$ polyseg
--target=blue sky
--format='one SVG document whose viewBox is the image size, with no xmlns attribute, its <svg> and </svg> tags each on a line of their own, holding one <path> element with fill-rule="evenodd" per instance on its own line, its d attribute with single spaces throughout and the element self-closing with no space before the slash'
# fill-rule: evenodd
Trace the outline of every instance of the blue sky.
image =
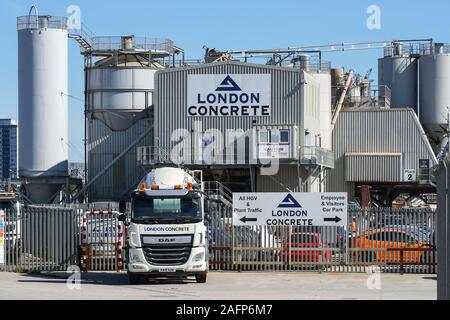
<svg viewBox="0 0 450 320">
<path fill-rule="evenodd" d="M 254 49 L 364 41 L 380 41 L 396 39 L 429 38 L 442 42 L 450 42 L 450 20 L 448 16 L 450 5 L 449 0 L 430 0 L 426 1 L 410 0 L 352 0 L 330 1 L 321 0 L 309 1 L 280 0 L 276 1 L 239 1 L 235 0 L 219 1 L 204 0 L 138 1 L 130 0 L 124 3 L 118 1 L 86 0 L 37 0 L 33 1 L 17 0 L 0 0 L 0 25 L 2 44 L 0 55 L 1 70 L 0 75 L 0 118 L 17 118 L 17 40 L 15 20 L 16 16 L 27 15 L 30 5 L 37 4 L 40 13 L 67 17 L 66 10 L 69 5 L 78 5 L 81 9 L 81 20 L 97 35 L 114 35 L 133 34 L 142 36 L 171 38 L 176 45 L 185 49 L 188 58 L 202 58 L 204 45 L 224 50 L 239 49 Z M 382 50 L 371 50 L 340 53 L 324 54 L 325 60 L 330 60 L 335 67 L 353 68 L 363 74 L 374 67 L 372 76 L 375 80 L 377 60 L 382 54 Z M 70 141 L 73 146 L 70 150 L 70 161 L 83 161 L 83 102 L 70 98 Z M 75 41 L 69 41 L 69 94 L 83 100 L 83 61 Z M 381 30 L 369 30 L 365 24 L 369 15 L 365 12 L 370 5 L 378 5 L 381 9 Z"/>
</svg>

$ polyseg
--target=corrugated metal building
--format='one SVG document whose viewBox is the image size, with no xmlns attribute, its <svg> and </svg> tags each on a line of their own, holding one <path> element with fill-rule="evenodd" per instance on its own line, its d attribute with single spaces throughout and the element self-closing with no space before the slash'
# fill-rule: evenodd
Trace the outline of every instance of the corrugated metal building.
<svg viewBox="0 0 450 320">
<path fill-rule="evenodd" d="M 356 196 L 358 185 L 394 185 L 401 186 L 405 184 L 419 186 L 419 160 L 428 160 L 431 167 L 437 163 L 435 156 L 425 133 L 416 115 L 412 109 L 384 109 L 372 108 L 370 109 L 342 109 L 333 133 L 333 148 L 335 160 L 335 168 L 329 172 L 327 179 L 327 187 L 328 191 L 348 192 L 350 199 Z M 412 170 L 416 172 L 416 178 L 407 182 L 405 175 L 405 170 Z"/>
<path fill-rule="evenodd" d="M 87 123 L 88 182 L 93 179 L 152 125 L 153 129 L 88 188 L 89 201 L 116 201 L 125 197 L 145 173 L 145 163 L 150 166 L 156 162 L 176 162 L 191 168 L 203 168 L 205 180 L 219 181 L 237 191 L 308 191 L 320 191 L 317 168 L 332 167 L 331 150 L 319 148 L 321 140 L 320 83 L 314 77 L 299 69 L 227 61 L 189 67 L 175 68 L 158 71 L 155 76 L 154 104 L 147 111 L 151 118 L 141 120 L 125 131 L 112 131 L 102 122 L 91 117 Z M 196 75 L 208 75 L 217 78 L 218 84 L 213 84 L 212 91 L 218 92 L 218 97 L 226 98 L 233 92 L 254 97 L 256 104 L 266 105 L 269 114 L 251 113 L 253 105 L 249 102 L 250 110 L 238 116 L 202 115 L 192 116 L 188 113 L 188 85 L 193 90 L 202 90 L 209 85 L 209 80 L 193 86 L 187 79 Z M 264 175 L 260 166 L 269 162 L 280 167 L 275 175 Z M 149 163 L 140 158 L 145 155 L 155 161 Z M 211 146 L 215 152 L 208 153 Z"/>
<path fill-rule="evenodd" d="M 320 89 L 318 81 L 304 71 L 297 69 L 245 63 L 234 61 L 226 61 L 184 68 L 170 69 L 158 71 L 155 76 L 155 107 L 154 111 L 155 127 L 154 135 L 156 148 L 172 153 L 172 159 L 189 167 L 213 168 L 209 174 L 214 175 L 213 170 L 228 170 L 228 176 L 243 170 L 248 170 L 247 191 L 270 191 L 299 190 L 302 183 L 309 191 L 307 180 L 314 180 L 311 167 L 317 167 L 315 151 L 305 158 L 304 148 L 319 146 L 320 136 Z M 255 90 L 267 86 L 263 79 L 268 79 L 267 92 L 261 91 L 261 96 L 265 95 L 269 96 L 267 103 L 270 110 L 268 114 L 251 114 L 247 112 L 233 116 L 218 114 L 217 109 L 202 110 L 203 106 L 196 106 L 191 110 L 192 101 L 214 106 L 220 104 L 220 93 L 227 91 L 249 92 L 246 88 L 259 83 Z M 274 160 L 275 157 L 281 164 L 278 174 L 271 176 L 262 176 L 258 164 L 261 159 Z M 222 102 L 226 103 L 226 97 L 224 93 Z M 210 86 L 210 91 L 206 92 L 204 88 Z"/>
<path fill-rule="evenodd" d="M 303 114 L 304 106 L 302 90 L 302 73 L 298 70 L 228 61 L 179 69 L 170 69 L 156 73 L 155 112 L 155 146 L 171 150 L 177 144 L 171 133 L 178 129 L 185 129 L 189 131 L 196 129 L 200 134 L 210 129 L 217 129 L 223 132 L 228 129 L 241 129 L 244 133 L 258 125 L 298 125 L 298 132 L 303 132 L 304 119 L 307 114 Z M 236 74 L 268 74 L 272 76 L 272 104 L 271 116 L 252 117 L 248 116 L 188 116 L 187 110 L 188 106 L 187 98 L 188 84 L 188 75 L 195 74 L 221 75 Z M 195 164 L 195 155 L 190 153 L 191 157 L 184 159 L 186 164 Z M 318 121 L 310 111 L 307 115 L 314 121 Z M 192 150 L 194 146 L 185 144 L 186 150 Z M 234 148 L 230 148 L 229 152 L 234 153 Z M 231 164 L 227 159 L 225 164 Z M 315 108 L 311 106 L 308 110 Z M 251 138 L 250 133 L 247 138 Z M 310 127 L 314 127 L 314 123 Z"/>
<path fill-rule="evenodd" d="M 88 174 L 88 179 L 93 179 L 103 169 L 108 165 L 140 136 L 144 134 L 153 123 L 152 118 L 148 118 L 139 121 L 130 128 L 125 131 L 113 131 L 105 125 L 102 121 L 94 119 L 87 120 L 87 134 Z M 145 173 L 142 168 L 137 165 L 137 161 L 136 148 L 132 148 L 101 177 L 88 189 L 88 194 L 90 201 L 116 201 L 120 200 L 129 193 L 131 189 L 139 183 L 139 181 Z M 151 130 L 136 146 L 147 146 L 153 144 L 153 133 Z"/>
</svg>

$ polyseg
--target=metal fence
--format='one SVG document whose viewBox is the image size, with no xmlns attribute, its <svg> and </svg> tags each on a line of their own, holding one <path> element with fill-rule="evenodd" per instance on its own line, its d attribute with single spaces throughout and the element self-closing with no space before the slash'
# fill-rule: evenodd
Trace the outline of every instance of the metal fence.
<svg viewBox="0 0 450 320">
<path fill-rule="evenodd" d="M 255 227 L 233 226 L 231 205 L 218 199 L 210 205 L 211 217 L 209 223 L 209 262 L 211 270 L 256 271 L 308 271 L 331 272 L 365 272 L 374 266 L 383 272 L 436 273 L 436 211 L 429 209 L 409 209 L 375 208 L 360 210 L 350 210 L 348 214 L 348 225 L 344 227 L 317 227 L 261 226 Z M 124 269 L 123 243 L 126 236 L 124 227 L 117 219 L 119 212 L 111 210 L 86 210 L 74 208 L 21 206 L 18 210 L 5 210 L 0 218 L 0 271 L 63 271 L 76 264 L 86 271 L 119 271 Z"/>
<path fill-rule="evenodd" d="M 83 271 L 119 271 L 123 269 L 123 257 L 124 227 L 122 223 L 118 221 L 119 212 L 110 210 L 92 210 L 84 213 L 82 218 L 81 233 L 81 266 Z"/>
<path fill-rule="evenodd" d="M 68 208 L 53 206 L 19 206 L 15 209 L 3 210 L 3 215 L 0 219 L 0 271 L 32 272 L 37 271 L 64 271 L 75 264 L 85 271 L 118 271 L 123 269 L 123 251 L 124 227 L 117 219 L 119 213 L 110 209 L 104 210 L 85 210 L 73 206 Z"/>
<path fill-rule="evenodd" d="M 78 264 L 77 254 L 79 227 L 79 214 L 77 210 L 51 207 L 19 207 L 16 209 L 3 210 L 3 218 L 0 224 L 3 225 L 3 240 L 0 244 L 3 250 L 0 260 L 0 271 L 15 271 L 19 272 L 26 271 L 30 272 L 35 271 L 67 270 L 69 266 Z"/>
<path fill-rule="evenodd" d="M 359 272 L 364 272 L 375 267 L 382 272 L 419 273 L 436 273 L 436 248 L 435 244 L 436 212 L 430 209 L 408 209 L 376 208 L 361 210 L 349 210 L 349 225 L 345 227 L 289 227 L 283 226 L 271 227 L 267 226 L 251 227 L 233 226 L 231 208 L 217 204 L 213 212 L 209 230 L 210 242 L 209 250 L 211 270 L 222 270 L 259 271 L 267 270 L 282 271 Z"/>
</svg>

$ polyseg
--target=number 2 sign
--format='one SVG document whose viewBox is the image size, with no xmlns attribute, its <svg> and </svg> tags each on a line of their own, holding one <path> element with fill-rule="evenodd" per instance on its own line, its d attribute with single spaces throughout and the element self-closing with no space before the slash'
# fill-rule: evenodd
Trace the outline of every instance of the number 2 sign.
<svg viewBox="0 0 450 320">
<path fill-rule="evenodd" d="M 404 181 L 407 182 L 415 182 L 417 179 L 416 173 L 416 169 L 404 169 Z"/>
</svg>

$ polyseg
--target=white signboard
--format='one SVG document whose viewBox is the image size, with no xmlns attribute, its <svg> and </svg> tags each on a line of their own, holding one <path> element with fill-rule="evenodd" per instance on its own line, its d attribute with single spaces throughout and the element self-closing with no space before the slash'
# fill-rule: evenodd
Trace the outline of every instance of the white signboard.
<svg viewBox="0 0 450 320">
<path fill-rule="evenodd" d="M 0 264 L 4 264 L 5 262 L 4 245 L 5 237 L 4 239 L 5 225 L 5 218 L 4 211 L 2 210 L 0 210 Z"/>
<path fill-rule="evenodd" d="M 416 169 L 404 169 L 404 181 L 409 182 L 415 182 L 417 180 Z"/>
<path fill-rule="evenodd" d="M 233 193 L 233 224 L 237 226 L 268 225 L 267 226 L 347 226 L 347 193 Z"/>
<path fill-rule="evenodd" d="M 290 146 L 288 145 L 260 145 L 258 146 L 259 154 L 258 152 L 259 159 L 268 159 L 272 158 L 281 159 L 286 159 L 290 158 Z"/>
<path fill-rule="evenodd" d="M 216 116 L 271 116 L 271 74 L 197 74 L 195 75 L 188 75 L 187 82 L 187 116 L 193 116 L 211 117 Z"/>
</svg>

